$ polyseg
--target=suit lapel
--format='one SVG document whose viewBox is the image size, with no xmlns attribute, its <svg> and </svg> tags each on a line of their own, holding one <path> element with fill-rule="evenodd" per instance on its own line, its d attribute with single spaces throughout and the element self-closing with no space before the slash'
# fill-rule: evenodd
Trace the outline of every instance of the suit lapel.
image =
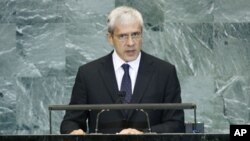
<svg viewBox="0 0 250 141">
<path fill-rule="evenodd" d="M 131 101 L 131 103 L 140 103 L 141 100 L 143 96 L 146 91 L 146 88 L 150 86 L 148 86 L 152 78 L 152 76 L 154 72 L 153 61 L 148 58 L 148 55 L 143 52 L 142 53 L 139 69 L 138 72 L 135 86 L 133 95 Z M 133 113 L 131 109 L 128 117 L 131 117 L 132 113 Z"/>
<path fill-rule="evenodd" d="M 118 88 L 115 75 L 112 58 L 112 51 L 110 54 L 105 57 L 101 63 L 101 69 L 99 69 L 100 75 L 102 77 L 104 84 L 108 90 L 109 91 L 109 95 L 110 95 L 113 101 L 113 103 L 117 103 L 117 100 L 119 100 L 118 89 Z"/>
</svg>

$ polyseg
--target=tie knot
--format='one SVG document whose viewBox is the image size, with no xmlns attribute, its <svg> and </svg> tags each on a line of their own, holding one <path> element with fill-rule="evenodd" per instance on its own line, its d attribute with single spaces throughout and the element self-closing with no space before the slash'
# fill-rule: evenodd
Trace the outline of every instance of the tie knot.
<svg viewBox="0 0 250 141">
<path fill-rule="evenodd" d="M 125 72 L 129 72 L 129 69 L 130 65 L 128 64 L 123 64 L 122 67 L 123 68 Z"/>
</svg>

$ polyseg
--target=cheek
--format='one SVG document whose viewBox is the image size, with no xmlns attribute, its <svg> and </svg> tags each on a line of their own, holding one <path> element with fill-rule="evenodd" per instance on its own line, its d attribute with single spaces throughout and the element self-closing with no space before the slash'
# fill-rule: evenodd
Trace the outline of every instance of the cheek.
<svg viewBox="0 0 250 141">
<path fill-rule="evenodd" d="M 124 51 L 125 48 L 125 44 L 121 43 L 116 43 L 115 45 L 116 49 L 120 51 Z"/>
<path fill-rule="evenodd" d="M 142 41 L 139 41 L 138 44 L 138 48 L 140 49 L 142 45 Z"/>
<path fill-rule="evenodd" d="M 115 47 L 115 49 L 120 55 L 124 53 L 124 49 L 122 45 L 118 44 L 116 44 Z"/>
</svg>

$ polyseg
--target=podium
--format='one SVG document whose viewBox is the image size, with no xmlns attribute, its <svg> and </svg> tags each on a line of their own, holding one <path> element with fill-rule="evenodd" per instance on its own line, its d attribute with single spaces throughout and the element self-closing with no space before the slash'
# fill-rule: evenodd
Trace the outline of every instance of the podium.
<svg viewBox="0 0 250 141">
<path fill-rule="evenodd" d="M 177 133 L 175 134 L 155 134 L 149 135 L 151 134 L 143 135 L 116 135 L 112 134 L 92 135 L 81 135 L 83 136 L 75 135 L 0 135 L 0 141 L 229 141 L 229 134 L 211 134 L 191 133 L 193 134 L 187 133 Z"/>
<path fill-rule="evenodd" d="M 96 105 L 92 104 L 88 105 L 49 105 L 50 134 L 46 135 L 0 135 L 0 141 L 229 141 L 229 134 L 218 134 L 196 133 L 198 132 L 190 133 L 149 133 L 138 135 L 129 135 L 107 134 L 98 134 L 92 133 L 85 135 L 68 135 L 64 134 L 60 135 L 54 135 L 50 133 L 52 133 L 51 120 L 51 111 L 56 110 L 99 110 L 99 111 L 106 110 L 130 109 L 140 110 L 143 109 L 153 109 L 157 110 L 162 109 L 194 109 L 194 124 L 193 129 L 195 132 L 197 124 L 196 117 L 196 105 L 191 103 L 183 103 L 179 104 L 108 104 Z"/>
<path fill-rule="evenodd" d="M 194 133 L 200 132 L 197 130 L 196 111 L 196 104 L 190 103 L 141 103 L 139 104 L 96 104 L 76 105 L 49 105 L 48 110 L 49 108 L 49 117 L 50 135 L 52 132 L 52 128 L 51 123 L 52 121 L 51 116 L 51 112 L 54 110 L 86 110 L 90 111 L 97 110 L 99 111 L 97 115 L 95 133 L 98 133 L 98 127 L 99 117 L 103 112 L 113 110 L 126 110 L 130 109 L 139 111 L 145 114 L 145 118 L 147 122 L 148 130 L 149 133 L 151 133 L 151 130 L 149 117 L 146 111 L 143 110 L 151 109 L 149 110 L 170 109 L 193 109 L 194 111 L 194 123 L 191 128 L 193 130 L 190 132 L 196 132 Z"/>
</svg>

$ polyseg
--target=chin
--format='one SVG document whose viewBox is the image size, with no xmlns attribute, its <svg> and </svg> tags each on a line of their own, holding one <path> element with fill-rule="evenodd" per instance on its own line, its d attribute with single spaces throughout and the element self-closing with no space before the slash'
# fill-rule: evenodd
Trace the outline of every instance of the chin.
<svg viewBox="0 0 250 141">
<path fill-rule="evenodd" d="M 136 60 L 136 57 L 128 57 L 124 60 L 127 62 L 133 61 Z"/>
</svg>

